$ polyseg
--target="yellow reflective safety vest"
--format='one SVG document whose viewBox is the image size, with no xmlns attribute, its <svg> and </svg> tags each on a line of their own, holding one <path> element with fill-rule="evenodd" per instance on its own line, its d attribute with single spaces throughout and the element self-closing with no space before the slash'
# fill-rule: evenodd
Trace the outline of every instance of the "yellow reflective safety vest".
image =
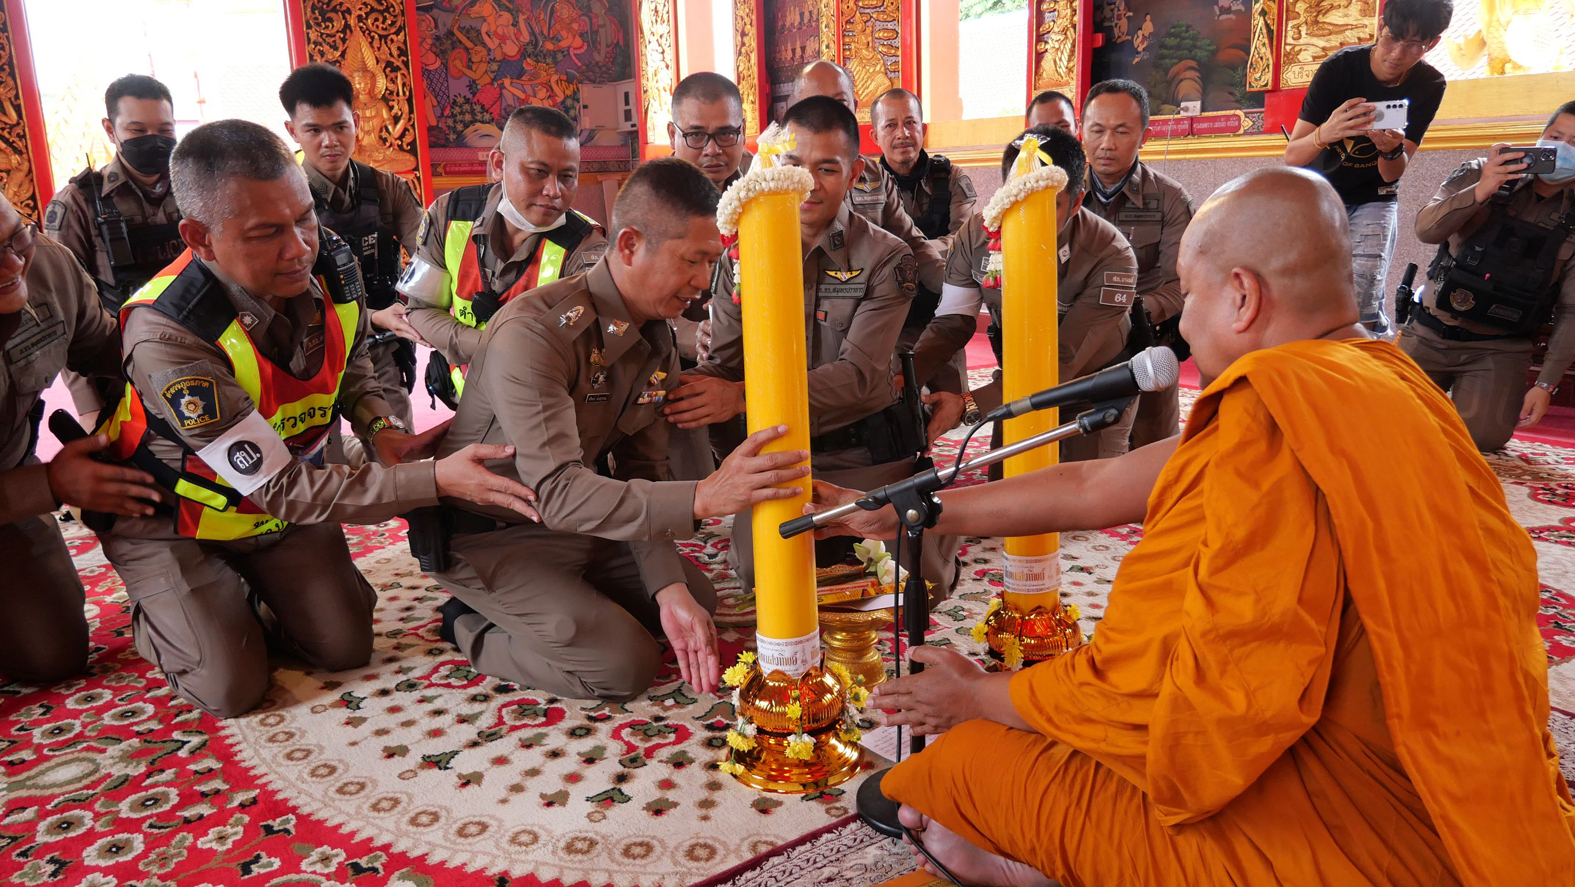
<svg viewBox="0 0 1575 887">
<path fill-rule="evenodd" d="M 314 274 L 328 296 L 329 310 L 324 311 L 325 341 L 322 367 L 310 379 L 299 379 L 261 354 L 242 324 L 216 277 L 187 250 L 134 295 L 120 309 L 122 331 L 132 311 L 152 309 L 164 313 L 224 352 L 236 379 L 295 456 L 319 463 L 329 435 L 339 418 L 339 390 L 353 347 L 362 309 L 363 294 L 357 258 L 344 242 L 324 229 Z M 151 473 L 158 484 L 176 495 L 175 528 L 180 535 L 195 539 L 224 541 L 280 532 L 288 523 L 262 511 L 223 480 L 128 382 L 117 405 L 105 412 L 98 431 L 110 437 L 109 455 Z M 154 436 L 179 444 L 183 452 L 181 468 L 173 468 L 154 456 L 147 446 Z"/>
</svg>

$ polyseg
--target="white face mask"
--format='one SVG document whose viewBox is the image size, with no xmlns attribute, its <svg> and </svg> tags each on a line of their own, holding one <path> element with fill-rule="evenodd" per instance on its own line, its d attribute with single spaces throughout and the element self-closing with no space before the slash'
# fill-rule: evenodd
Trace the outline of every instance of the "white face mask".
<svg viewBox="0 0 1575 887">
<path fill-rule="evenodd" d="M 509 224 L 529 234 L 537 234 L 553 230 L 565 224 L 567 214 L 560 215 L 556 220 L 546 226 L 537 226 L 530 223 L 510 201 L 505 188 L 501 195 L 497 210 Z"/>
<path fill-rule="evenodd" d="M 1541 139 L 1536 144 L 1540 147 L 1554 147 L 1557 152 L 1556 168 L 1553 172 L 1540 175 L 1543 180 L 1551 184 L 1562 184 L 1575 178 L 1575 146 L 1561 141 Z"/>
</svg>

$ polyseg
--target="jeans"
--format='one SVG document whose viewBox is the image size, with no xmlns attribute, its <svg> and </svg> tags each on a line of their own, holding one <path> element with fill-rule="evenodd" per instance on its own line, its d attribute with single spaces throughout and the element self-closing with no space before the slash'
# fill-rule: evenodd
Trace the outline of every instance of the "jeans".
<svg viewBox="0 0 1575 887">
<path fill-rule="evenodd" d="M 1396 246 L 1398 219 L 1398 201 L 1379 201 L 1346 206 L 1353 251 L 1352 259 L 1355 295 L 1358 303 L 1360 321 L 1380 337 L 1390 339 L 1394 334 L 1385 286 L 1388 267 Z"/>
</svg>

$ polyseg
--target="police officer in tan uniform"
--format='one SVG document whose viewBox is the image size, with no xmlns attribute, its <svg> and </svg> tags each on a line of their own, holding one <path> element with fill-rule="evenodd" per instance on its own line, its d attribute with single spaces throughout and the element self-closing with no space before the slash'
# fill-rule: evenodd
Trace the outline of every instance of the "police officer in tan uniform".
<svg viewBox="0 0 1575 887">
<path fill-rule="evenodd" d="M 886 177 L 894 186 L 904 209 L 940 254 L 947 255 L 954 236 L 973 214 L 977 196 L 970 177 L 945 156 L 924 151 L 925 127 L 922 107 L 916 95 L 898 87 L 879 96 L 871 106 L 873 136 L 882 151 L 880 162 Z M 932 318 L 939 303 L 939 291 L 921 285 L 905 323 L 898 347 L 910 350 Z M 960 393 L 966 389 L 966 362 L 961 352 L 940 371 L 918 381 L 920 385 Z"/>
<path fill-rule="evenodd" d="M 1188 352 L 1178 330 L 1184 300 L 1176 268 L 1181 238 L 1193 214 L 1191 198 L 1179 183 L 1138 160 L 1138 152 L 1145 139 L 1149 117 L 1148 94 L 1141 85 L 1129 80 L 1112 80 L 1095 84 L 1085 96 L 1082 114 L 1082 140 L 1088 160 L 1086 209 L 1116 226 L 1129 242 L 1138 260 L 1138 306 L 1134 306 L 1134 351 L 1155 343 L 1173 348 L 1183 360 Z M 1140 393 L 1132 433 L 1132 447 L 1140 447 L 1179 434 L 1179 387 L 1174 384 L 1164 391 Z"/>
<path fill-rule="evenodd" d="M 1135 298 L 1138 265 L 1130 247 L 1118 229 L 1086 209 L 1082 187 L 1086 159 L 1076 138 L 1063 130 L 1038 126 L 1023 133 L 1040 138 L 1040 147 L 1068 176 L 1068 187 L 1057 196 L 1059 274 L 1058 309 L 1059 378 L 1065 382 L 1118 361 L 1124 355 L 1131 326 L 1129 314 Z M 981 301 L 990 312 L 989 339 L 1000 361 L 1002 315 L 1001 290 L 983 286 L 989 261 L 988 238 L 982 227 L 982 214 L 977 213 L 954 242 L 948 265 L 948 277 L 938 314 L 916 347 L 921 374 L 925 365 L 944 360 L 967 343 L 976 330 L 976 319 Z M 992 382 L 962 397 L 944 392 L 930 395 L 935 410 L 928 432 L 932 440 L 962 421 L 971 423 L 1003 402 L 999 370 Z M 1127 452 L 1133 411 L 1130 406 L 1119 422 L 1095 435 L 1070 438 L 1061 444 L 1062 461 L 1105 458 Z M 1008 174 L 1019 153 L 1021 136 L 1003 152 L 1003 177 Z M 1076 414 L 1075 407 L 1061 410 L 1063 421 Z"/>
<path fill-rule="evenodd" d="M 126 584 L 137 651 L 160 667 L 176 693 L 221 718 L 243 713 L 261 701 L 269 680 L 264 614 L 280 644 L 318 669 L 339 670 L 365 665 L 371 653 L 374 592 L 352 563 L 340 523 L 375 523 L 450 495 L 528 510 L 529 490 L 487 472 L 480 461 L 512 454 L 512 447 L 470 447 L 436 462 L 418 461 L 433 452 L 442 429 L 414 436 L 394 429 L 365 345 L 368 326 L 357 259 L 343 242 L 319 229 L 305 175 L 277 136 L 255 123 L 227 119 L 193 129 L 174 154 L 171 179 L 184 210 L 181 233 L 190 248 L 126 303 L 121 312 L 126 385 L 121 401 L 105 411 L 111 454 L 151 474 L 170 500 L 154 514 L 118 518 L 101 535 L 104 551 Z M 354 468 L 321 462 L 328 432 L 344 415 L 383 463 Z"/>
<path fill-rule="evenodd" d="M 879 486 L 912 474 L 916 455 L 924 448 L 923 429 L 915 426 L 910 409 L 899 403 L 890 361 L 916 287 L 916 263 L 904 244 L 848 208 L 844 194 L 859 174 L 857 122 L 850 110 L 832 98 L 815 96 L 797 103 L 787 110 L 783 123 L 797 146 L 783 156 L 787 164 L 808 168 L 817 182 L 799 212 L 803 259 L 804 307 L 809 366 L 808 384 L 811 444 L 816 477 L 862 490 Z M 664 411 L 681 428 L 709 425 L 721 429 L 746 411 L 741 310 L 732 297 L 737 287 L 737 270 L 729 266 L 712 306 L 714 329 L 711 355 L 693 374 L 685 375 Z M 956 537 L 927 537 L 923 575 L 944 595 L 955 580 Z M 752 540 L 747 512 L 734 516 L 730 561 L 748 589 L 753 583 Z M 726 449 L 725 434 L 720 434 L 718 450 Z"/>
<path fill-rule="evenodd" d="M 146 75 L 131 74 L 113 81 L 105 92 L 106 117 L 100 122 L 115 149 L 115 156 L 99 170 L 85 169 L 59 190 L 45 211 L 43 231 L 73 253 L 92 277 L 105 307 L 111 312 L 184 249 L 177 230 L 181 216 L 169 184 L 169 158 L 175 144 L 175 120 L 170 92 L 164 84 Z M 68 369 L 63 375 L 78 412 L 89 425 L 101 404 L 100 392 Z"/>
<path fill-rule="evenodd" d="M 720 191 L 724 191 L 748 170 L 752 157 L 745 148 L 742 97 L 735 83 L 715 72 L 698 72 L 681 79 L 672 96 L 672 119 L 667 128 L 674 156 L 696 165 Z M 711 286 L 678 317 L 673 319 L 682 369 L 691 370 L 703 356 L 710 340 L 709 303 L 721 265 L 716 264 Z M 670 466 L 675 479 L 699 480 L 717 467 L 707 428 L 672 428 Z"/>
<path fill-rule="evenodd" d="M 1443 184 L 1417 217 L 1416 234 L 1423 242 L 1441 244 L 1418 304 L 1414 305 L 1397 344 L 1450 395 L 1478 448 L 1486 452 L 1502 447 L 1518 427 L 1530 427 L 1541 421 L 1575 356 L 1575 102 L 1567 102 L 1552 114 L 1538 144 L 1556 149 L 1558 160 L 1553 172 L 1526 176 L 1524 155 L 1502 144 L 1493 146 L 1488 157 L 1463 163 Z M 1552 332 L 1534 382 L 1528 386 L 1534 335 L 1551 318 Z"/>
<path fill-rule="evenodd" d="M 1075 105 L 1067 95 L 1057 90 L 1044 90 L 1034 96 L 1025 112 L 1025 128 L 1033 128 L 1039 126 L 1048 126 L 1061 129 L 1075 135 L 1078 131 Z"/>
<path fill-rule="evenodd" d="M 407 297 L 409 324 L 457 370 L 471 363 L 486 323 L 501 306 L 522 293 L 592 267 L 607 250 L 601 225 L 571 208 L 578 189 L 580 148 L 576 126 L 557 109 L 528 105 L 513 111 L 506 123 L 502 139 L 488 157 L 488 170 L 499 180 L 493 184 L 462 187 L 437 198 L 428 209 L 419 237 L 419 246 L 397 288 Z"/>
<path fill-rule="evenodd" d="M 715 593 L 709 581 L 673 544 L 692 535 L 698 520 L 796 494 L 797 489 L 770 486 L 807 476 L 806 453 L 757 454 L 780 430 L 759 433 L 726 460 L 716 473 L 700 481 L 667 481 L 668 424 L 659 415 L 668 391 L 679 383 L 679 364 L 667 321 L 700 295 L 722 250 L 715 218 L 718 192 L 695 166 L 671 157 L 643 164 L 626 183 L 612 210 L 614 245 L 590 272 L 550 284 L 504 307 L 489 323 L 443 453 L 474 442 L 516 444 L 517 456 L 499 471 L 536 489 L 541 521 L 534 524 L 498 507 L 447 507 L 415 517 L 417 524 L 435 518 L 443 530 L 442 551 L 420 550 L 455 599 L 443 605 L 444 636 L 464 652 L 480 672 L 566 697 L 626 700 L 643 693 L 655 680 L 663 656 L 653 635 L 665 635 L 675 651 L 682 678 L 704 694 L 716 690 L 719 674 L 714 624 Z"/>
<path fill-rule="evenodd" d="M 284 125 L 301 149 L 303 163 L 320 224 L 344 239 L 359 258 L 373 332 L 381 340 L 369 346 L 373 364 L 392 413 L 407 428 L 413 421 L 409 394 L 417 380 L 416 347 L 421 337 L 405 319 L 406 309 L 394 289 L 402 268 L 401 248 L 414 254 L 424 210 L 407 182 L 398 176 L 351 159 L 361 121 L 353 109 L 354 93 L 350 80 L 339 69 L 321 62 L 294 69 L 281 86 L 279 98 L 289 116 Z"/>
<path fill-rule="evenodd" d="M 0 596 L 7 617 L 0 621 L 0 675 L 25 683 L 43 686 L 84 671 L 88 654 L 88 627 L 83 611 L 85 592 L 52 512 L 64 504 L 116 514 L 140 514 L 159 498 L 151 477 L 134 469 L 104 464 L 90 457 L 107 443 L 100 437 L 69 442 L 46 464 L 34 455 L 45 391 L 58 373 L 68 367 L 85 377 L 119 378 L 119 331 L 102 306 L 93 283 L 70 252 L 25 222 L 0 194 L 0 550 L 6 553 L 6 580 Z"/>
<path fill-rule="evenodd" d="M 897 188 L 876 158 L 863 157 L 864 167 L 849 190 L 846 199 L 851 209 L 878 227 L 896 236 L 908 246 L 917 263 L 919 283 L 938 292 L 945 278 L 945 253 L 934 246 L 904 208 Z M 856 93 L 853 79 L 847 70 L 832 62 L 821 60 L 807 65 L 796 80 L 792 99 L 795 103 L 811 96 L 831 97 L 857 115 Z"/>
</svg>

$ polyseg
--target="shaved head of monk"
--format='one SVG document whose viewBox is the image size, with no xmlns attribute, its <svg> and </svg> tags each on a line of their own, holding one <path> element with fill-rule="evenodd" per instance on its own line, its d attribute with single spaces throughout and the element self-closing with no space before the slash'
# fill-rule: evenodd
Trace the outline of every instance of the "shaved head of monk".
<svg viewBox="0 0 1575 887">
<path fill-rule="evenodd" d="M 1306 339 L 1359 337 L 1357 304 L 1354 296 L 1349 233 L 1343 203 L 1324 178 L 1304 170 L 1277 166 L 1260 169 L 1226 183 L 1203 204 L 1183 235 L 1178 262 L 1179 281 L 1186 298 L 1180 325 L 1205 384 L 1221 374 L 1235 360 L 1254 351 Z"/>
<path fill-rule="evenodd" d="M 830 61 L 820 60 L 809 64 L 803 68 L 796 79 L 791 103 L 813 96 L 827 96 L 840 102 L 856 113 L 857 109 L 854 81 L 849 72 L 841 66 Z"/>
</svg>

